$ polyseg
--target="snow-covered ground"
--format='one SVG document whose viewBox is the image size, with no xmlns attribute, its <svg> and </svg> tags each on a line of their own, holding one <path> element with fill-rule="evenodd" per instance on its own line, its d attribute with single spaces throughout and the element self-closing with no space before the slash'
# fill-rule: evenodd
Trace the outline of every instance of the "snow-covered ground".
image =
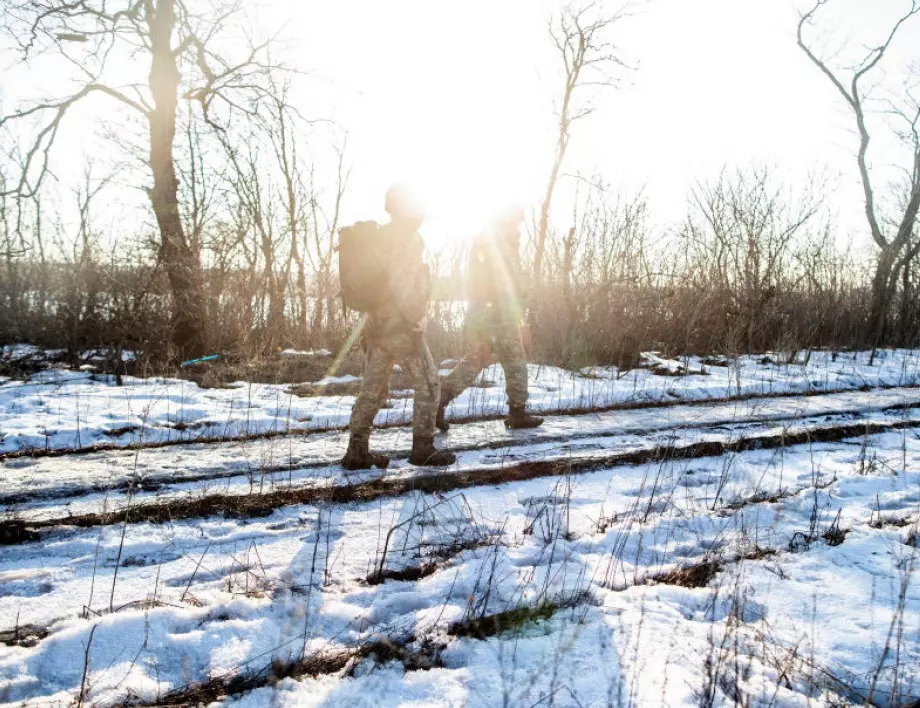
<svg viewBox="0 0 920 708">
<path fill-rule="evenodd" d="M 123 386 L 115 386 L 111 377 L 84 371 L 48 369 L 24 381 L 9 381 L 0 385 L 0 453 L 113 446 L 263 435 L 342 427 L 347 424 L 354 396 L 294 396 L 289 386 L 237 382 L 227 389 L 203 389 L 194 383 L 177 379 L 124 377 Z M 667 363 L 665 369 L 682 365 L 693 374 L 681 376 L 660 376 L 645 368 L 622 372 L 613 367 L 592 367 L 576 373 L 549 366 L 531 366 L 530 406 L 544 412 L 658 402 L 695 401 L 726 397 L 913 385 L 920 381 L 920 352 L 910 350 L 878 351 L 872 364 L 869 352 L 832 354 L 828 352 L 799 353 L 799 363 L 784 364 L 781 357 L 742 356 L 727 362 L 729 366 L 705 366 L 696 358 Z M 469 389 L 451 405 L 449 416 L 464 418 L 498 414 L 506 410 L 502 370 L 496 365 L 483 372 L 476 387 Z M 394 395 L 375 420 L 377 424 L 401 423 L 411 418 L 412 396 Z M 327 377 L 323 383 L 342 383 L 342 377 Z"/>
<path fill-rule="evenodd" d="M 335 463 L 346 442 L 342 432 L 4 460 L 4 519 L 55 521 L 37 538 L 0 547 L 0 701 L 19 705 L 98 705 L 208 702 L 221 694 L 170 693 L 238 681 L 228 706 L 472 705 L 487 706 L 726 705 L 908 705 L 920 698 L 920 592 L 915 575 L 920 533 L 920 389 L 914 389 L 918 352 L 888 352 L 870 368 L 866 355 L 841 355 L 835 363 L 814 353 L 807 367 L 760 365 L 755 357 L 738 364 L 741 385 L 729 384 L 726 370 L 679 378 L 601 370 L 578 376 L 556 370 L 537 372 L 537 405 L 547 408 L 602 406 L 616 402 L 686 400 L 672 407 L 555 415 L 536 431 L 506 431 L 499 420 L 455 424 L 441 442 L 460 451 L 457 466 L 434 472 L 407 465 L 408 428 L 375 432 L 376 445 L 398 456 L 389 470 L 347 476 Z M 130 509 L 215 495 L 247 496 L 282 492 L 268 515 L 236 517 L 205 514 L 159 524 L 131 521 Z M 284 500 L 285 490 L 336 485 L 345 488 L 368 481 L 407 482 L 397 491 L 359 501 L 298 504 Z M 21 388 L 47 386 L 46 406 L 82 387 L 114 407 L 141 393 L 143 381 L 119 388 L 84 380 L 70 384 L 18 384 Z M 501 407 L 501 388 L 474 389 L 454 415 Z M 68 525 L 68 517 L 129 508 L 127 522 L 81 528 Z M 218 408 L 243 389 L 209 391 L 162 380 L 148 385 L 186 387 Z M 443 479 L 437 494 L 412 490 L 413 480 Z M 516 476 L 530 463 L 558 463 L 534 478 Z M 476 484 L 473 475 L 485 470 L 508 474 L 496 484 Z M 647 462 L 615 461 L 614 455 L 658 450 Z M 9 398 L 0 400 L 5 432 L 16 426 Z M 839 393 L 775 397 L 775 393 L 825 388 Z M 612 460 L 571 474 L 571 464 L 584 459 Z M 679 451 L 705 442 L 726 446 L 683 456 Z M 740 394 L 774 397 L 704 402 Z M 843 440 L 823 435 L 847 425 Z M 334 398 L 346 413 L 350 398 Z"/>
<path fill-rule="evenodd" d="M 395 458 L 385 472 L 345 473 L 337 464 L 347 444 L 347 432 L 333 432 L 294 438 L 204 443 L 136 451 L 103 451 L 68 459 L 65 465 L 56 457 L 18 458 L 6 461 L 5 487 L 0 494 L 0 504 L 21 519 L 38 520 L 121 509 L 202 495 L 244 495 L 315 486 L 348 485 L 370 480 L 410 478 L 426 474 L 406 462 L 411 442 L 411 429 L 405 427 L 382 430 L 375 434 L 374 449 L 385 450 Z M 620 410 L 550 418 L 542 427 L 531 431 L 508 431 L 500 421 L 478 421 L 453 427 L 438 443 L 465 454 L 451 472 L 500 467 L 529 461 L 578 460 L 611 453 L 626 454 L 666 446 L 682 447 L 706 441 L 722 442 L 810 430 L 848 423 L 873 424 L 920 422 L 920 388 L 901 388 L 816 395 L 808 397 L 792 396 L 725 402 L 719 405 L 701 403 L 657 409 Z"/>
</svg>

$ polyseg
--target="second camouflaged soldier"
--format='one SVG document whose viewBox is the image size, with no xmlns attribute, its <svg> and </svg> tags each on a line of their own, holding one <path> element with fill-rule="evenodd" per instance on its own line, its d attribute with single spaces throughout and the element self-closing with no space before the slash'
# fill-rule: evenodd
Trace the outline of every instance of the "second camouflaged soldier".
<svg viewBox="0 0 920 708">
<path fill-rule="evenodd" d="M 525 216 L 519 208 L 497 216 L 488 230 L 476 238 L 470 253 L 467 286 L 469 303 L 465 323 L 468 352 L 443 382 L 436 423 L 438 428 L 445 432 L 449 427 L 444 414 L 449 403 L 472 384 L 481 371 L 497 359 L 504 371 L 509 409 L 506 425 L 512 429 L 538 427 L 544 420 L 540 417 L 528 414 L 525 409 L 528 396 L 528 370 L 522 334 L 523 301 L 526 289 L 519 253 L 520 228 Z"/>
<path fill-rule="evenodd" d="M 339 245 L 340 273 L 343 300 L 348 307 L 367 313 L 362 334 L 366 352 L 366 360 L 362 387 L 353 407 L 350 423 L 350 442 L 341 466 L 349 470 L 386 467 L 389 461 L 386 456 L 369 452 L 369 437 L 375 416 L 387 399 L 391 374 L 395 363 L 399 361 L 412 377 L 414 388 L 413 419 L 413 439 L 410 461 L 414 465 L 443 466 L 453 464 L 457 458 L 451 453 L 434 447 L 435 419 L 439 397 L 439 383 L 436 367 L 424 337 L 427 310 L 431 291 L 430 273 L 423 261 L 424 244 L 418 230 L 424 220 L 424 214 L 405 185 L 396 185 L 387 191 L 385 208 L 391 218 L 391 223 L 378 227 L 374 222 L 362 222 L 341 232 Z"/>
</svg>

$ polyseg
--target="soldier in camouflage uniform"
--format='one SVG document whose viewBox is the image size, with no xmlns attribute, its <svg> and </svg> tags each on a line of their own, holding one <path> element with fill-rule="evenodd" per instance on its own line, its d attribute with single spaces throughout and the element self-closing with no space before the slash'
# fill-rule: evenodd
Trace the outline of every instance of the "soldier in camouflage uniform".
<svg viewBox="0 0 920 708">
<path fill-rule="evenodd" d="M 544 419 L 526 413 L 525 409 L 528 396 L 527 365 L 522 334 L 523 301 L 527 287 L 519 257 L 520 226 L 525 216 L 519 208 L 496 218 L 488 231 L 476 238 L 471 251 L 468 269 L 468 292 L 469 304 L 465 322 L 465 330 L 468 352 L 443 382 L 436 422 L 438 428 L 445 432 L 449 426 L 444 416 L 447 405 L 472 383 L 482 370 L 497 359 L 504 369 L 509 410 L 506 425 L 510 428 L 528 428 L 540 426 Z"/>
<path fill-rule="evenodd" d="M 435 364 L 424 337 L 427 309 L 431 291 L 430 274 L 423 260 L 424 244 L 418 230 L 425 218 L 404 185 L 396 185 L 388 191 L 385 204 L 392 221 L 379 229 L 378 237 L 388 241 L 384 252 L 390 254 L 386 267 L 387 291 L 380 294 L 380 305 L 367 315 L 362 334 L 366 357 L 362 387 L 353 407 L 350 423 L 350 442 L 341 466 L 349 470 L 386 467 L 389 461 L 386 456 L 369 452 L 369 437 L 375 416 L 387 399 L 393 363 L 400 362 L 412 377 L 414 388 L 413 421 L 413 440 L 410 462 L 415 465 L 442 466 L 453 464 L 457 458 L 451 453 L 434 447 L 435 421 L 440 388 Z"/>
</svg>

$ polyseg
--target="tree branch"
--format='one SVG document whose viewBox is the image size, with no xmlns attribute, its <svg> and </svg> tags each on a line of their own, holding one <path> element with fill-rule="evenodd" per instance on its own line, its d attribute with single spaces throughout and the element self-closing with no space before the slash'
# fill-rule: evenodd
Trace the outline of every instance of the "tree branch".
<svg viewBox="0 0 920 708">
<path fill-rule="evenodd" d="M 801 15 L 797 28 L 797 44 L 808 58 L 829 80 L 846 101 L 855 116 L 860 141 L 857 156 L 857 162 L 863 188 L 865 204 L 865 211 L 872 238 L 880 248 L 887 248 L 890 244 L 881 229 L 876 211 L 874 190 L 867 162 L 868 149 L 871 137 L 866 124 L 864 108 L 859 93 L 859 81 L 873 68 L 878 65 L 891 43 L 897 31 L 907 19 L 918 12 L 917 0 L 912 1 L 911 11 L 899 20 L 883 45 L 874 51 L 876 56 L 854 73 L 849 91 L 823 60 L 813 53 L 804 40 L 803 31 L 805 24 L 811 23 L 817 11 L 830 0 L 818 0 L 811 10 Z"/>
</svg>

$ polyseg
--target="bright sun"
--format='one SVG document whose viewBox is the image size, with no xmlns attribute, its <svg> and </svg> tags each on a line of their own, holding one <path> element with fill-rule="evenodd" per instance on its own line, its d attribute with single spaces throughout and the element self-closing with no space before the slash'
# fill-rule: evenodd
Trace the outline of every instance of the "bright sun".
<svg viewBox="0 0 920 708">
<path fill-rule="evenodd" d="M 417 132 L 402 143 L 400 179 L 405 179 L 417 191 L 430 216 L 422 231 L 429 249 L 433 251 L 451 250 L 462 246 L 484 227 L 495 212 L 503 207 L 515 204 L 526 207 L 534 202 L 542 181 L 540 177 L 545 170 L 545 156 L 534 148 L 534 142 L 521 139 L 520 132 L 500 122 L 472 120 L 470 116 L 452 115 L 447 121 L 442 114 L 434 129 Z"/>
<path fill-rule="evenodd" d="M 517 185 L 526 185 L 527 173 L 517 168 L 515 160 L 503 165 L 494 160 L 472 163 L 457 156 L 454 160 L 423 166 L 419 174 L 410 175 L 410 182 L 417 190 L 429 216 L 423 231 L 428 247 L 431 251 L 450 250 L 463 245 L 484 228 L 494 213 L 502 207 L 513 204 L 525 205 L 529 200 L 529 195 Z"/>
<path fill-rule="evenodd" d="M 336 120 L 348 128 L 350 155 L 361 155 L 349 200 L 354 206 L 356 218 L 383 217 L 377 210 L 385 187 L 400 180 L 415 186 L 428 207 L 430 218 L 421 231 L 431 251 L 450 250 L 471 240 L 499 207 L 515 202 L 525 208 L 539 201 L 554 148 L 552 93 L 534 65 L 545 48 L 544 12 L 523 12 L 528 0 L 514 0 L 504 4 L 474 0 L 475 11 L 457 12 L 452 5 L 415 0 L 386 4 L 353 0 L 327 5 L 320 16 L 329 25 L 345 23 L 349 26 L 348 50 L 336 44 L 326 46 L 327 34 L 317 30 L 305 45 L 326 58 L 341 90 L 333 95 Z M 320 85 L 314 81 L 303 95 L 317 106 Z M 351 22 L 357 14 L 363 18 L 361 23 Z M 470 37 L 477 37 L 476 46 L 470 46 Z M 316 27 L 315 19 L 303 26 Z M 320 12 L 312 2 L 310 12 Z"/>
</svg>

